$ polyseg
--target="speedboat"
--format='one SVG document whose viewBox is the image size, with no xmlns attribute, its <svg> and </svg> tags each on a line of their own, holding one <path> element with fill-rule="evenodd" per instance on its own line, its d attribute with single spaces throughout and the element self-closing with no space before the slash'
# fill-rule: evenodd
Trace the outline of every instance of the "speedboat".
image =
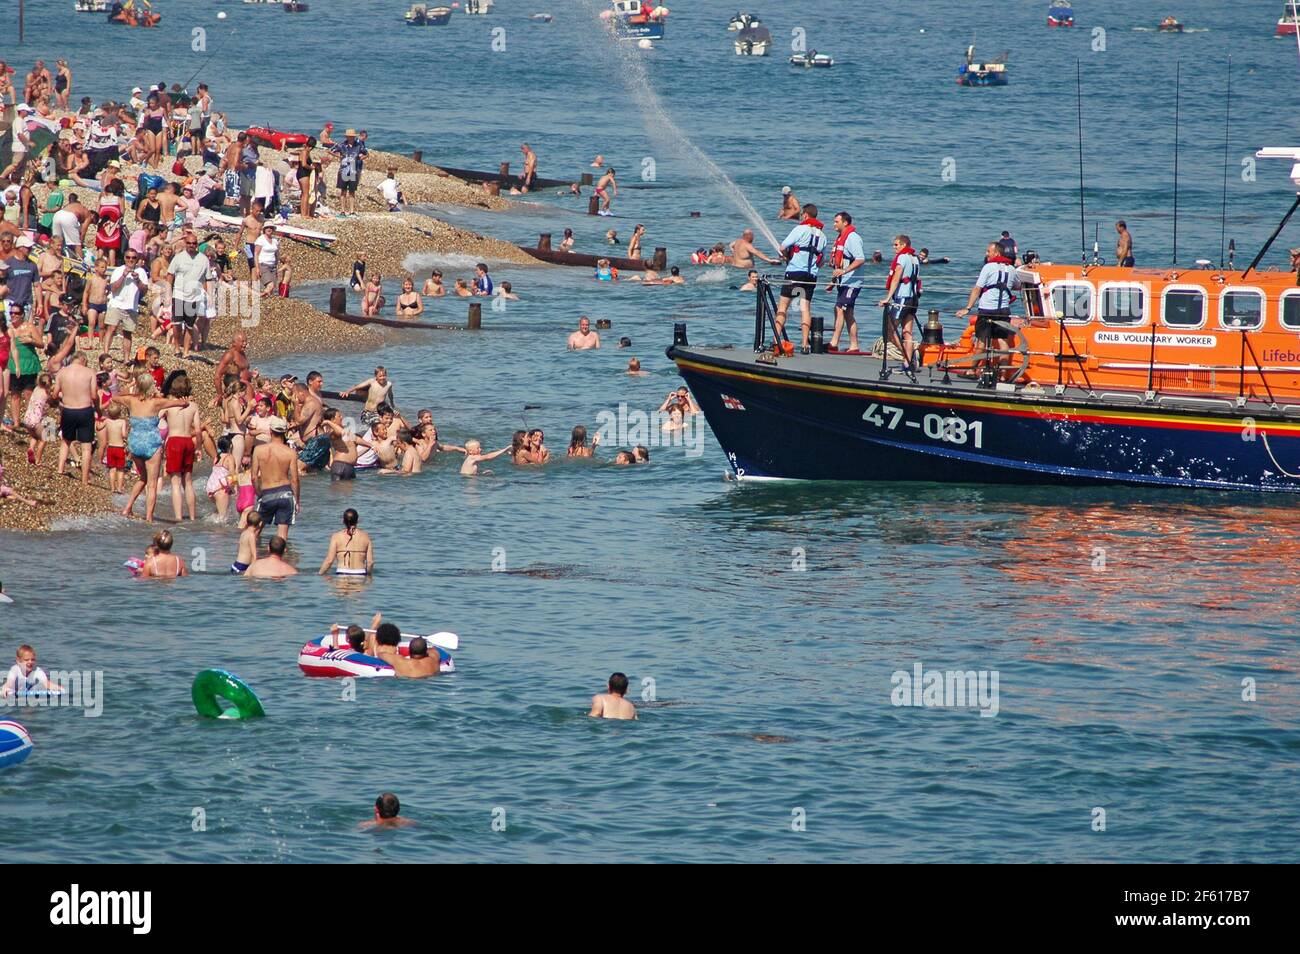
<svg viewBox="0 0 1300 954">
<path fill-rule="evenodd" d="M 485 15 L 489 13 L 493 7 L 493 0 L 463 0 L 462 7 L 466 14 Z"/>
<path fill-rule="evenodd" d="M 1288 0 L 1282 16 L 1278 19 L 1275 34 L 1279 36 L 1295 36 L 1300 28 L 1300 4 L 1293 0 Z"/>
<path fill-rule="evenodd" d="M 974 61 L 974 46 L 970 45 L 966 52 L 966 61 L 958 70 L 956 80 L 958 85 L 971 87 L 1004 86 L 1008 84 L 1005 62 L 1006 52 L 1001 54 L 993 60 L 981 63 Z"/>
<path fill-rule="evenodd" d="M 738 13 L 732 17 L 728 25 L 728 31 L 738 31 L 753 27 L 762 27 L 761 19 L 756 15 L 745 13 Z"/>
<path fill-rule="evenodd" d="M 553 19 L 553 15 L 549 13 L 535 13 L 530 15 L 529 19 L 534 22 L 543 23 L 550 23 Z"/>
<path fill-rule="evenodd" d="M 616 36 L 621 39 L 652 40 L 664 39 L 666 18 L 670 11 L 664 6 L 655 6 L 642 0 L 613 0 L 610 10 L 602 11 L 600 15 L 601 19 L 611 26 Z"/>
<path fill-rule="evenodd" d="M 766 56 L 772 39 L 770 32 L 766 27 L 751 25 L 737 32 L 734 44 L 736 55 L 759 56 Z"/>
<path fill-rule="evenodd" d="M 1158 24 L 1157 28 L 1158 32 L 1162 32 L 1183 33 L 1184 27 L 1174 16 L 1167 16 Z"/>
<path fill-rule="evenodd" d="M 283 9 L 287 12 L 296 13 L 307 12 L 309 8 L 308 3 L 297 0 L 286 0 L 283 3 Z"/>
<path fill-rule="evenodd" d="M 110 0 L 74 0 L 74 12 L 105 13 L 109 11 L 111 5 Z"/>
<path fill-rule="evenodd" d="M 815 67 L 828 68 L 834 66 L 835 60 L 829 55 L 812 50 L 805 53 L 796 53 L 789 58 L 789 62 L 796 67 L 811 68 Z"/>
<path fill-rule="evenodd" d="M 452 12 L 451 8 L 445 6 L 429 7 L 424 4 L 415 4 L 405 15 L 406 25 L 413 26 L 442 25 L 449 23 Z"/>
<path fill-rule="evenodd" d="M 1049 7 L 1047 18 L 1047 25 L 1053 27 L 1072 27 L 1074 23 L 1074 12 L 1070 3 L 1063 0 L 1058 0 Z"/>
</svg>

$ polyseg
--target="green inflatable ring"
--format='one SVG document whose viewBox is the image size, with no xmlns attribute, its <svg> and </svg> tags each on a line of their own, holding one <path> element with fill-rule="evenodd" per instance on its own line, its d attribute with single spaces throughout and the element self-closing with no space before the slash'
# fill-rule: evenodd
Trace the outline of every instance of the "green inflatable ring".
<svg viewBox="0 0 1300 954">
<path fill-rule="evenodd" d="M 266 716 L 261 702 L 251 688 L 236 676 L 226 670 L 210 669 L 201 672 L 196 676 L 192 686 L 192 700 L 199 715 L 208 718 L 233 718 L 246 719 Z M 237 716 L 228 714 L 217 699 L 224 699 L 231 703 Z"/>
</svg>

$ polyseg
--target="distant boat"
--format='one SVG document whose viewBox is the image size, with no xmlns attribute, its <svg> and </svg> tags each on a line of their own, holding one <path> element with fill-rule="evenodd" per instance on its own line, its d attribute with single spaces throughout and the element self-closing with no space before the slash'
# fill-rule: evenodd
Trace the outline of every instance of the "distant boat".
<svg viewBox="0 0 1300 954">
<path fill-rule="evenodd" d="M 283 3 L 283 8 L 285 12 L 298 13 L 307 12 L 309 8 L 309 4 L 305 2 L 300 2 L 300 0 L 286 0 Z"/>
<path fill-rule="evenodd" d="M 481 15 L 485 15 L 491 12 L 494 4 L 492 0 L 463 0 L 462 7 L 466 14 Z"/>
<path fill-rule="evenodd" d="M 612 26 L 616 36 L 622 39 L 631 39 L 662 40 L 665 35 L 666 18 L 669 12 L 665 6 L 654 6 L 641 0 L 613 0 L 610 10 L 602 11 L 601 19 Z"/>
<path fill-rule="evenodd" d="M 756 15 L 745 13 L 738 13 L 732 17 L 728 25 L 728 31 L 738 31 L 753 27 L 762 27 L 761 19 Z"/>
<path fill-rule="evenodd" d="M 529 19 L 535 22 L 544 23 L 550 23 L 553 19 L 553 15 L 549 13 L 535 13 L 530 15 Z"/>
<path fill-rule="evenodd" d="M 1072 27 L 1074 23 L 1074 12 L 1070 2 L 1055 2 L 1049 8 L 1047 16 L 1047 25 L 1051 27 Z"/>
<path fill-rule="evenodd" d="M 1293 2 L 1288 2 L 1282 15 L 1277 22 L 1275 35 L 1280 36 L 1296 35 L 1300 28 L 1300 4 Z"/>
<path fill-rule="evenodd" d="M 958 85 L 972 87 L 1003 86 L 1008 85 L 1005 62 L 1006 52 L 990 61 L 982 63 L 974 62 L 974 46 L 970 45 L 966 52 L 966 62 L 958 69 L 956 81 Z"/>
<path fill-rule="evenodd" d="M 828 68 L 834 66 L 835 61 L 829 54 L 819 53 L 814 50 L 806 53 L 798 53 L 791 56 L 788 61 L 793 65 L 804 68 Z"/>
<path fill-rule="evenodd" d="M 1166 16 L 1158 25 L 1157 30 L 1160 32 L 1167 32 L 1180 33 L 1184 32 L 1184 26 L 1174 16 Z"/>
<path fill-rule="evenodd" d="M 767 28 L 760 26 L 749 26 L 737 33 L 734 43 L 735 53 L 739 55 L 756 56 L 766 56 L 772 39 L 770 32 Z"/>
<path fill-rule="evenodd" d="M 105 13 L 109 11 L 111 5 L 110 0 L 74 0 L 74 12 Z"/>
<path fill-rule="evenodd" d="M 424 4 L 414 4 L 405 15 L 406 24 L 412 26 L 445 25 L 451 20 L 452 8 L 444 6 L 430 7 Z"/>
<path fill-rule="evenodd" d="M 108 22 L 115 22 L 134 27 L 154 27 L 161 21 L 161 15 L 153 12 L 149 0 L 141 0 L 141 6 L 136 6 L 135 0 L 125 0 L 125 2 L 113 2 L 108 10 Z"/>
</svg>

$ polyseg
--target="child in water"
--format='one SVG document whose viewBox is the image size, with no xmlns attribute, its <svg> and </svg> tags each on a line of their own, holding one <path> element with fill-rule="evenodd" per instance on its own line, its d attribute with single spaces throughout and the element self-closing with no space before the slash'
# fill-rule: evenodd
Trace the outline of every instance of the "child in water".
<svg viewBox="0 0 1300 954">
<path fill-rule="evenodd" d="M 511 450 L 510 445 L 490 454 L 483 454 L 481 443 L 475 439 L 467 440 L 464 448 L 465 452 L 465 459 L 460 468 L 460 474 L 464 476 L 476 476 L 480 474 L 478 465 L 482 462 L 491 460 L 504 454 Z"/>
<path fill-rule="evenodd" d="M 595 448 L 599 445 L 600 435 L 598 434 L 594 437 L 591 444 L 587 445 L 587 429 L 581 425 L 572 428 L 571 441 L 568 449 L 567 456 L 588 458 L 593 456 Z"/>
<path fill-rule="evenodd" d="M 595 277 L 598 281 L 607 282 L 618 281 L 618 273 L 617 269 L 612 267 L 610 261 L 604 257 L 598 260 L 595 270 Z"/>
<path fill-rule="evenodd" d="M 52 694 L 62 693 L 62 688 L 50 682 L 46 673 L 36 665 L 37 657 L 36 652 L 31 646 L 24 644 L 17 649 L 16 664 L 10 669 L 0 690 L 0 698 L 6 698 L 43 690 Z"/>
<path fill-rule="evenodd" d="M 124 489 L 127 461 L 126 446 L 128 427 L 127 421 L 123 416 L 123 405 L 117 402 L 112 402 L 104 409 L 104 416 L 97 429 L 97 437 L 104 450 L 103 463 L 108 472 L 110 493 L 121 493 Z"/>
</svg>

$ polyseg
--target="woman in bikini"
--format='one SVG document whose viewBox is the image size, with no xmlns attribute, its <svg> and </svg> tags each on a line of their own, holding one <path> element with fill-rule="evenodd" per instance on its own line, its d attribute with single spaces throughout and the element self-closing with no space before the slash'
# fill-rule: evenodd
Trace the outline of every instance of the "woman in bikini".
<svg viewBox="0 0 1300 954">
<path fill-rule="evenodd" d="M 315 137 L 309 137 L 298 152 L 298 167 L 296 171 L 296 176 L 300 190 L 300 214 L 305 217 L 313 217 L 314 213 L 311 183 L 311 177 L 314 170 L 312 155 L 312 150 L 317 144 Z"/>
<path fill-rule="evenodd" d="M 421 296 L 415 292 L 413 280 L 408 276 L 403 282 L 402 291 L 396 302 L 396 313 L 398 317 L 415 318 L 423 313 L 423 302 Z"/>
<path fill-rule="evenodd" d="M 227 384 L 222 405 L 221 418 L 223 429 L 223 436 L 229 436 L 232 445 L 231 458 L 234 465 L 231 473 L 238 475 L 243 469 L 247 446 L 247 424 L 253 410 L 252 404 L 247 399 L 244 388 L 240 383 L 237 375 L 227 375 Z"/>
<path fill-rule="evenodd" d="M 139 578 L 170 579 L 187 576 L 189 571 L 181 558 L 171 553 L 174 540 L 171 531 L 165 530 L 153 535 L 154 552 L 147 557 L 138 575 Z"/>
<path fill-rule="evenodd" d="M 319 574 L 325 575 L 331 566 L 336 564 L 335 575 L 366 576 L 373 572 L 374 562 L 373 546 L 369 534 L 358 528 L 359 516 L 355 509 L 349 508 L 343 514 L 344 529 L 333 534 L 331 538 L 327 554 L 319 570 Z"/>
</svg>

